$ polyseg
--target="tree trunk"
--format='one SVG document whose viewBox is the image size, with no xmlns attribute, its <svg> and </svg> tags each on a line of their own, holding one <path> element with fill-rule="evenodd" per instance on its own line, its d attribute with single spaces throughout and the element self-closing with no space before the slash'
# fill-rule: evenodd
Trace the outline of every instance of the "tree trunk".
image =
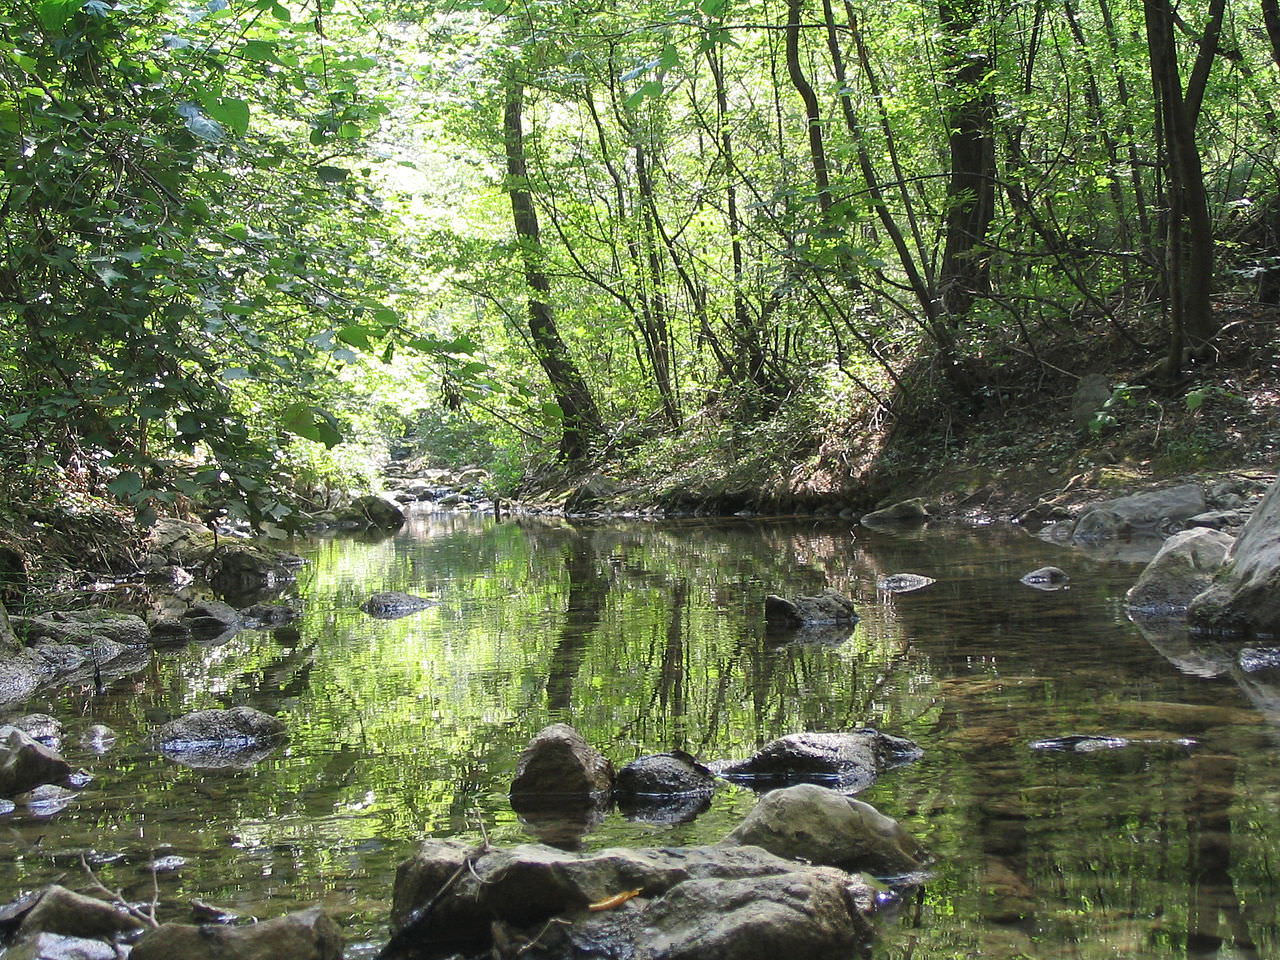
<svg viewBox="0 0 1280 960">
<path fill-rule="evenodd" d="M 825 152 L 821 116 L 818 101 L 811 85 L 805 76 L 800 61 L 799 52 L 800 19 L 805 0 L 787 0 L 788 22 L 787 20 L 785 57 L 789 77 L 804 103 L 811 161 L 813 167 L 819 208 L 824 217 L 829 213 L 832 203 L 829 181 L 829 170 Z"/>
<path fill-rule="evenodd" d="M 1165 296 L 1169 321 L 1169 338 L 1165 372 L 1171 378 L 1179 375 L 1188 358 L 1204 358 L 1216 329 L 1211 308 L 1214 248 L 1207 196 L 1195 134 L 1197 118 L 1221 26 L 1225 0 L 1211 0 L 1209 22 L 1185 93 L 1182 87 L 1174 37 L 1174 13 L 1168 0 L 1144 0 L 1144 13 L 1153 86 L 1164 151 L 1163 166 L 1167 183 L 1167 216 L 1165 262 Z"/>
<path fill-rule="evenodd" d="M 528 185 L 523 132 L 523 86 L 513 78 L 508 80 L 503 127 L 507 169 L 506 190 L 510 199 L 516 236 L 520 248 L 528 294 L 528 323 L 533 348 L 563 415 L 559 453 L 564 460 L 580 460 L 586 453 L 589 440 L 600 431 L 600 420 L 594 401 L 582 376 L 559 333 L 549 300 L 550 282 L 543 268 L 538 217 Z"/>
<path fill-rule="evenodd" d="M 950 156 L 944 250 L 938 278 L 944 306 L 953 326 L 967 320 L 975 299 L 989 289 L 989 264 L 982 251 L 994 213 L 996 178 L 994 132 L 995 105 L 991 94 L 982 88 L 992 65 L 988 51 L 974 48 L 974 35 L 981 21 L 982 0 L 939 0 L 939 17 L 948 48 L 948 79 L 953 98 L 946 106 Z"/>
</svg>

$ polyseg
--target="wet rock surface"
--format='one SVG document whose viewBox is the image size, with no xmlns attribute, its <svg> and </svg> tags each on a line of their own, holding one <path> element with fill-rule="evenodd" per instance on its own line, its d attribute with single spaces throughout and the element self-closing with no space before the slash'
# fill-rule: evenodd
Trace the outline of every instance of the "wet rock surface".
<svg viewBox="0 0 1280 960">
<path fill-rule="evenodd" d="M 194 712 L 166 723 L 158 731 L 155 739 L 165 756 L 187 766 L 216 769 L 248 767 L 269 754 L 285 737 L 286 729 L 282 721 L 263 712 L 244 705 L 227 710 L 207 710 Z"/>
<path fill-rule="evenodd" d="M 195 925 L 166 923 L 145 935 L 137 944 L 130 955 L 133 960 L 269 960 L 340 960 L 343 953 L 343 939 L 340 929 L 318 906 L 310 909 L 254 924 L 239 926 L 216 924 Z"/>
<path fill-rule="evenodd" d="M 873 807 L 835 790 L 811 784 L 802 784 L 766 793 L 744 821 L 721 842 L 727 844 L 756 846 L 785 858 L 840 868 L 849 872 L 864 871 L 880 876 L 898 876 L 921 870 L 927 859 L 926 851 L 894 820 L 880 813 Z"/>
<path fill-rule="evenodd" d="M 884 593 L 907 593 L 923 589 L 936 583 L 935 579 L 922 575 L 910 573 L 895 574 L 880 578 L 877 582 L 877 590 Z"/>
<path fill-rule="evenodd" d="M 713 764 L 712 769 L 723 777 L 772 784 L 806 782 L 826 783 L 847 792 L 856 792 L 870 785 L 881 771 L 918 758 L 922 753 L 913 741 L 881 733 L 870 727 L 843 733 L 799 733 L 782 737 L 767 744 L 750 759 Z"/>
<path fill-rule="evenodd" d="M 862 524 L 869 527 L 918 524 L 925 521 L 930 517 L 925 501 L 921 498 L 914 498 L 899 502 L 864 515 L 861 519 Z"/>
<path fill-rule="evenodd" d="M 1169 535 L 1183 528 L 1190 518 L 1205 511 L 1206 503 L 1203 491 L 1198 484 L 1189 483 L 1161 490 L 1141 493 L 1094 504 L 1085 508 L 1073 525 L 1070 536 L 1072 542 L 1091 543 L 1137 535 Z"/>
<path fill-rule="evenodd" d="M 1126 594 L 1126 603 L 1132 611 L 1145 615 L 1180 615 L 1185 613 L 1192 600 L 1209 586 L 1224 560 L 1234 540 L 1227 533 L 1207 528 L 1197 527 L 1172 535 L 1143 571 L 1136 583 Z"/>
<path fill-rule="evenodd" d="M 389 530 L 396 530 L 405 523 L 405 514 L 398 506 L 381 496 L 371 494 L 357 498 L 348 506 L 336 514 L 336 521 L 340 524 L 353 524 L 360 527 Z"/>
<path fill-rule="evenodd" d="M 513 801 L 523 800 L 527 805 L 543 798 L 551 802 L 563 797 L 584 797 L 611 792 L 614 773 L 612 763 L 588 744 L 574 728 L 565 724 L 553 724 L 540 731 L 522 753 L 517 761 L 517 771 L 510 790 Z"/>
<path fill-rule="evenodd" d="M 89 646 L 97 639 L 104 638 L 125 646 L 141 646 L 150 643 L 151 633 L 145 621 L 136 615 L 103 610 L 49 612 L 29 617 L 10 617 L 16 632 L 32 644 L 41 642 Z"/>
<path fill-rule="evenodd" d="M 40 785 L 64 782 L 72 772 L 70 764 L 55 751 L 36 740 L 15 726 L 0 726 L 0 797 L 16 797 Z"/>
<path fill-rule="evenodd" d="M 764 604 L 766 622 L 773 627 L 796 628 L 811 625 L 823 625 L 852 622 L 858 619 L 853 602 L 836 591 L 827 589 L 817 596 L 801 597 L 790 599 L 775 595 L 766 596 Z"/>
<path fill-rule="evenodd" d="M 714 789 L 714 776 L 710 769 L 696 760 L 693 756 L 683 751 L 673 751 L 666 753 L 644 756 L 628 764 L 618 771 L 614 788 L 616 793 L 637 795 L 662 796 L 708 793 Z"/>
<path fill-rule="evenodd" d="M 18 927 L 17 934 L 20 938 L 32 938 L 42 933 L 47 933 L 80 938 L 109 940 L 142 930 L 143 923 L 113 905 L 72 891 L 59 885 L 51 885 L 36 892 Z"/>
<path fill-rule="evenodd" d="M 409 615 L 435 605 L 435 601 L 406 593 L 393 591 L 374 594 L 361 605 L 360 609 L 376 619 L 395 619 Z"/>
<path fill-rule="evenodd" d="M 1021 577 L 1019 581 L 1024 585 L 1043 590 L 1052 590 L 1061 589 L 1069 585 L 1070 577 L 1066 572 L 1055 566 L 1045 566 L 1029 572 Z"/>
<path fill-rule="evenodd" d="M 1194 627 L 1224 633 L 1270 636 L 1280 635 L 1280 479 L 1274 482 L 1226 555 L 1223 567 L 1210 586 L 1192 600 L 1188 610 L 1188 620 Z"/>
</svg>

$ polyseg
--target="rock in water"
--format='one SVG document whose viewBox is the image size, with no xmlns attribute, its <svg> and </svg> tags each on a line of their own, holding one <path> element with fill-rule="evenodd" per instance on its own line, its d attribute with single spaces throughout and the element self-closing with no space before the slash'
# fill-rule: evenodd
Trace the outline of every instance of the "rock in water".
<svg viewBox="0 0 1280 960">
<path fill-rule="evenodd" d="M 14 797 L 40 785 L 63 782 L 72 773 L 71 766 L 57 752 L 40 743 L 17 727 L 5 726 L 0 728 L 0 797 Z"/>
<path fill-rule="evenodd" d="M 816 782 L 829 783 L 847 792 L 857 792 L 872 784 L 881 770 L 916 759 L 922 754 L 919 747 L 910 740 L 883 734 L 869 727 L 844 733 L 801 733 L 789 735 L 770 742 L 748 760 L 713 765 L 713 769 L 726 778 L 775 783 Z"/>
<path fill-rule="evenodd" d="M 1063 589 L 1068 585 L 1070 578 L 1063 570 L 1054 566 L 1045 566 L 1032 571 L 1020 578 L 1020 583 L 1038 589 L 1048 591 Z"/>
<path fill-rule="evenodd" d="M 405 593 L 392 591 L 374 594 L 361 605 L 361 610 L 377 619 L 395 619 L 409 615 L 434 605 L 434 601 Z"/>
<path fill-rule="evenodd" d="M 921 498 L 912 498 L 864 515 L 861 519 L 862 525 L 870 527 L 921 523 L 928 519 L 929 515 L 925 501 Z"/>
<path fill-rule="evenodd" d="M 17 934 L 22 938 L 32 938 L 42 932 L 89 939 L 96 938 L 111 939 L 118 935 L 128 934 L 143 929 L 141 922 L 109 903 L 82 895 L 58 885 L 51 885 L 38 891 L 38 899 L 23 918 Z"/>
<path fill-rule="evenodd" d="M 1079 543 L 1095 543 L 1115 538 L 1135 535 L 1167 535 L 1181 529 L 1189 518 L 1204 512 L 1206 506 L 1203 492 L 1197 484 L 1186 484 L 1172 488 L 1132 495 L 1087 506 L 1072 528 L 1071 539 Z"/>
<path fill-rule="evenodd" d="M 890 575 L 877 581 L 877 589 L 882 592 L 889 593 L 906 593 L 922 589 L 936 583 L 935 579 L 921 575 L 909 573 Z"/>
<path fill-rule="evenodd" d="M 1220 569 L 1229 549 L 1234 541 L 1230 535 L 1201 526 L 1175 534 L 1168 539 L 1140 575 L 1138 581 L 1126 594 L 1126 603 L 1132 611 L 1146 615 L 1163 616 L 1183 614 L 1192 600 L 1210 585 L 1216 572 Z"/>
<path fill-rule="evenodd" d="M 797 627 L 812 625 L 852 622 L 858 619 L 853 602 L 836 591 L 829 589 L 814 597 L 797 597 L 793 601 L 776 595 L 765 596 L 765 618 L 767 623 L 774 626 Z"/>
<path fill-rule="evenodd" d="M 553 724 L 540 731 L 521 754 L 510 792 L 513 798 L 587 797 L 594 794 L 606 793 L 612 789 L 614 772 L 611 762 L 590 746 L 574 728 L 565 724 Z"/>
<path fill-rule="evenodd" d="M 621 793 L 661 796 L 667 796 L 711 792 L 714 788 L 714 776 L 708 768 L 684 751 L 671 752 L 641 757 L 622 768 L 616 778 L 615 791 Z"/>
<path fill-rule="evenodd" d="M 194 712 L 164 724 L 157 735 L 160 748 L 167 757 L 188 766 L 203 768 L 244 768 L 268 755 L 285 736 L 286 728 L 282 721 L 270 715 L 246 706 L 241 706 L 226 710 L 207 710 Z"/>
<path fill-rule="evenodd" d="M 923 849 L 893 818 L 882 815 L 872 806 L 825 787 L 809 784 L 802 784 L 766 794 L 740 825 L 723 840 L 724 844 L 758 846 L 778 856 L 842 869 L 851 872 L 864 871 L 879 876 L 899 876 L 919 870 L 928 858 Z"/>
<path fill-rule="evenodd" d="M 404 524 L 406 518 L 404 513 L 394 504 L 379 495 L 367 495 L 358 498 L 340 512 L 337 517 L 339 523 L 349 523 L 368 528 L 395 530 Z"/>
<path fill-rule="evenodd" d="M 244 926 L 164 924 L 141 938 L 130 955 L 133 960 L 279 960 L 342 960 L 343 938 L 337 925 L 318 907 L 313 908 L 263 922 Z"/>
<path fill-rule="evenodd" d="M 1224 565 L 1211 586 L 1192 600 L 1188 612 L 1189 622 L 1196 627 L 1226 633 L 1262 635 L 1280 635 L 1280 479 L 1276 479 L 1227 554 Z"/>
</svg>

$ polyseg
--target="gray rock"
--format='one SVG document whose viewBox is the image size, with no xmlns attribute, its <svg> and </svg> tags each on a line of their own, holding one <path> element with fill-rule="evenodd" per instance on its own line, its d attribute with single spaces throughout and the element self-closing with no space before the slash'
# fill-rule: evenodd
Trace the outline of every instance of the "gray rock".
<svg viewBox="0 0 1280 960">
<path fill-rule="evenodd" d="M 46 745 L 56 749 L 62 737 L 64 730 L 63 724 L 55 718 L 47 714 L 35 713 L 4 721 L 8 724 L 21 730 L 34 739 Z"/>
<path fill-rule="evenodd" d="M 405 515 L 398 506 L 381 496 L 375 495 L 367 495 L 358 498 L 337 514 L 338 523 L 354 523 L 361 527 L 389 530 L 396 530 L 405 523 Z"/>
<path fill-rule="evenodd" d="M 766 794 L 740 825 L 725 838 L 722 844 L 757 846 L 781 857 L 834 867 L 851 872 L 864 871 L 880 876 L 899 876 L 920 870 L 928 858 L 925 851 L 895 820 L 881 814 L 872 806 L 825 787 L 809 784 L 802 784 Z"/>
<path fill-rule="evenodd" d="M 858 617 L 852 601 L 833 590 L 827 589 L 817 596 L 796 598 L 792 600 L 775 595 L 765 596 L 765 618 L 767 623 L 774 626 L 793 627 L 839 623 L 856 621 Z"/>
<path fill-rule="evenodd" d="M 18 937 L 31 938 L 41 933 L 51 933 L 74 937 L 110 940 L 117 936 L 135 932 L 144 928 L 142 923 L 112 904 L 76 893 L 59 885 L 51 885 L 38 892 L 38 898 L 23 918 L 18 930 Z"/>
<path fill-rule="evenodd" d="M 924 522 L 930 517 L 925 501 L 921 498 L 912 498 L 869 513 L 863 516 L 860 521 L 862 525 L 870 527 L 881 525 L 898 525 Z"/>
<path fill-rule="evenodd" d="M 1128 496 L 1091 505 L 1083 511 L 1072 529 L 1072 541 L 1088 543 L 1136 535 L 1168 535 L 1183 528 L 1190 518 L 1205 511 L 1204 493 L 1197 484 L 1186 484 L 1175 487 Z"/>
<path fill-rule="evenodd" d="M 117 738 L 116 732 L 108 726 L 101 724 L 94 724 L 85 730 L 80 739 L 81 745 L 100 753 L 105 752 L 115 745 Z"/>
<path fill-rule="evenodd" d="M 2 726 L 0 730 L 0 797 L 15 797 L 39 785 L 64 782 L 72 770 L 71 766 L 55 751 L 38 742 L 23 731 L 13 726 Z"/>
<path fill-rule="evenodd" d="M 1210 585 L 1216 572 L 1220 569 L 1234 539 L 1223 532 L 1203 527 L 1196 527 L 1171 536 L 1143 571 L 1137 582 L 1126 594 L 1126 601 L 1131 610 L 1144 615 L 1179 615 L 1185 612 L 1190 602 Z"/>
<path fill-rule="evenodd" d="M 23 793 L 17 794 L 13 799 L 18 803 L 26 806 L 31 814 L 43 816 L 53 815 L 68 806 L 78 795 L 75 791 L 53 784 L 43 784 Z"/>
<path fill-rule="evenodd" d="M 397 619 L 433 606 L 437 603 L 429 599 L 397 591 L 375 593 L 363 603 L 360 609 L 376 619 Z"/>
<path fill-rule="evenodd" d="M 144 936 L 130 954 L 131 960 L 291 960 L 342 960 L 343 940 L 340 929 L 318 906 L 307 910 L 247 926 L 227 926 L 219 924 L 194 925 L 166 923 Z"/>
<path fill-rule="evenodd" d="M 1069 582 L 1070 578 L 1062 569 L 1052 566 L 1045 566 L 1032 571 L 1020 578 L 1020 583 L 1042 590 L 1055 590 L 1064 588 Z"/>
<path fill-rule="evenodd" d="M 921 575 L 908 573 L 890 575 L 877 580 L 877 588 L 880 592 L 891 593 L 907 593 L 923 589 L 936 583 L 936 579 Z"/>
<path fill-rule="evenodd" d="M 295 579 L 297 568 L 304 562 L 302 558 L 271 547 L 237 541 L 229 543 L 220 543 L 218 550 L 210 556 L 205 568 L 211 583 L 225 594 L 253 591 L 275 586 Z"/>
<path fill-rule="evenodd" d="M 777 960 L 782 957 L 802 957 L 808 960 L 846 960 L 871 938 L 866 921 L 851 903 L 849 876 L 819 868 L 778 876 L 747 880 L 725 879 L 690 880 L 675 887 L 642 910 L 635 960 Z"/>
<path fill-rule="evenodd" d="M 41 674 L 47 678 L 65 677 L 73 674 L 91 664 L 88 652 L 80 646 L 73 644 L 43 642 L 29 649 L 34 661 Z"/>
<path fill-rule="evenodd" d="M 919 747 L 909 740 L 884 734 L 869 727 L 853 731 L 840 733 L 801 733 L 785 736 L 768 743 L 752 757 L 744 761 L 713 764 L 711 768 L 723 777 L 768 783 L 799 782 L 829 782 L 846 792 L 856 792 L 869 786 L 883 769 L 916 759 L 922 754 Z"/>
<path fill-rule="evenodd" d="M 1097 413 L 1103 409 L 1112 396 L 1113 388 L 1109 378 L 1102 374 L 1087 374 L 1081 378 L 1071 399 L 1070 412 L 1072 420 L 1078 430 L 1086 431 Z"/>
<path fill-rule="evenodd" d="M 1246 510 L 1232 509 L 1201 513 L 1189 518 L 1187 522 L 1187 527 L 1205 527 L 1218 530 L 1242 526 L 1249 519 L 1249 514 Z"/>
<path fill-rule="evenodd" d="M 708 768 L 683 750 L 666 753 L 644 756 L 626 765 L 618 772 L 614 788 L 616 793 L 662 796 L 710 793 L 714 788 L 714 776 Z"/>
<path fill-rule="evenodd" d="M 126 646 L 143 646 L 150 642 L 150 631 L 142 617 L 105 610 L 54 611 L 31 617 L 11 617 L 17 631 L 33 644 L 41 642 L 86 646 L 92 644 L 95 639 L 105 638 Z"/>
<path fill-rule="evenodd" d="M 251 624 L 258 627 L 264 627 L 275 626 L 292 622 L 300 616 L 300 611 L 295 607 L 285 604 L 270 604 L 260 603 L 252 605 L 241 612 L 246 625 Z"/>
<path fill-rule="evenodd" d="M 1097 735 L 1069 735 L 1065 736 L 1035 741 L 1030 744 L 1030 749 L 1040 751 L 1052 751 L 1086 753 L 1121 749 L 1130 746 L 1131 742 L 1128 738 Z"/>
<path fill-rule="evenodd" d="M 554 798 L 570 796 L 582 797 L 610 791 L 613 785 L 613 767 L 610 761 L 589 745 L 573 727 L 563 724 L 553 724 L 540 731 L 522 753 L 517 763 L 517 771 L 510 790 L 512 797 L 541 797 Z"/>
<path fill-rule="evenodd" d="M 51 933 L 40 933 L 31 937 L 21 939 L 8 948 L 3 955 L 6 960 L 118 960 L 123 955 L 115 945 L 102 940 L 74 937 Z"/>
<path fill-rule="evenodd" d="M 1280 479 L 1272 485 L 1226 556 L 1224 565 L 1208 588 L 1192 600 L 1188 612 L 1188 620 L 1194 627 L 1225 633 L 1273 636 L 1280 633 Z"/>
<path fill-rule="evenodd" d="M 285 725 L 275 717 L 246 706 L 240 706 L 227 710 L 214 709 L 195 712 L 168 722 L 161 727 L 156 738 L 165 756 L 189 767 L 217 769 L 244 769 L 268 755 L 283 739 L 286 733 Z"/>
<path fill-rule="evenodd" d="M 215 542 L 213 532 L 204 524 L 170 518 L 158 518 L 150 530 L 145 545 L 147 552 L 156 555 L 167 563 L 186 567 L 204 563 L 213 551 Z"/>
<path fill-rule="evenodd" d="M 30 697 L 40 685 L 41 677 L 44 672 L 37 661 L 35 651 L 28 649 L 11 656 L 0 655 L 0 706 L 19 703 Z"/>
<path fill-rule="evenodd" d="M 238 611 L 225 602 L 213 600 L 204 600 L 192 604 L 183 615 L 182 620 L 192 638 L 198 640 L 208 640 L 239 631 L 244 623 Z"/>
<path fill-rule="evenodd" d="M 1244 648 L 1239 651 L 1237 660 L 1241 669 L 1247 673 L 1280 670 L 1280 648 Z"/>
</svg>

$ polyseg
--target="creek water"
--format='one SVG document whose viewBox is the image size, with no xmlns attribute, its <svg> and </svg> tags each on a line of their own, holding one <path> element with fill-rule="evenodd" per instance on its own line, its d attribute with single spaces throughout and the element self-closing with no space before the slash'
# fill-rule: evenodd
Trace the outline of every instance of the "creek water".
<svg viewBox="0 0 1280 960">
<path fill-rule="evenodd" d="M 162 917 L 186 920 L 193 896 L 246 915 L 268 917 L 320 901 L 347 930 L 349 957 L 370 957 L 384 938 L 395 867 L 426 836 L 525 843 L 549 827 L 521 822 L 505 794 L 520 750 L 544 724 L 567 721 L 616 763 L 679 746 L 706 760 L 743 757 L 779 734 L 871 726 L 918 741 L 924 758 L 886 773 L 860 797 L 903 822 L 938 858 L 925 885 L 879 916 L 878 959 L 1280 957 L 1280 764 L 1280 713 L 1267 685 L 1234 667 L 1233 652 L 1194 646 L 1175 633 L 1146 634 L 1126 619 L 1122 601 L 1141 564 L 1051 546 L 1013 528 L 941 528 L 890 534 L 812 520 L 585 524 L 433 514 L 416 516 L 393 538 L 319 540 L 294 545 L 309 560 L 285 595 L 304 609 L 294 629 L 243 632 L 223 644 L 159 651 L 146 669 L 101 691 L 66 690 L 32 700 L 22 712 L 51 712 L 68 726 L 65 754 L 95 778 L 66 808 L 39 816 L 23 808 L 0 818 L 0 891 L 18 892 L 55 879 L 84 890 L 83 855 L 106 885 L 140 901 L 158 896 Z M 158 757 L 144 742 L 159 721 L 193 710 L 243 704 L 275 712 L 289 724 L 289 742 L 244 772 L 190 770 Z M 711 843 L 733 828 L 756 801 L 752 791 L 722 782 L 708 809 L 691 822 L 661 825 L 610 812 L 578 841 L 582 847 Z M 855 598 L 862 618 L 851 634 L 785 639 L 766 635 L 761 612 L 765 593 L 811 594 L 828 585 Z M 402 620 L 375 620 L 358 609 L 370 592 L 401 589 L 439 602 Z M 1042 739 L 1092 734 L 1128 738 L 1128 746 L 1088 751 L 1033 749 Z M 118 746 L 101 756 L 74 746 L 79 731 L 94 722 L 117 729 Z M 1020 575 L 1048 563 L 1072 575 L 1068 589 L 1046 592 L 1019 584 Z M 927 575 L 938 582 L 914 593 L 882 593 L 876 582 L 898 572 Z M 154 874 L 147 867 L 164 856 L 184 859 L 179 868 Z"/>
</svg>

